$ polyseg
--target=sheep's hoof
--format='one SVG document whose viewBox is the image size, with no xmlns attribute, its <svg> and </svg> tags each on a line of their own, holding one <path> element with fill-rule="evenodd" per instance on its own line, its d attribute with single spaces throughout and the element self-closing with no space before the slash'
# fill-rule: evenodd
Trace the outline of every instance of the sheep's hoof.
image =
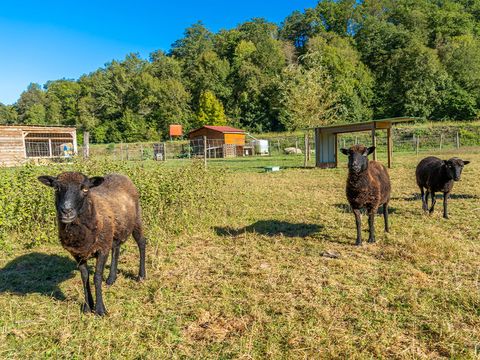
<svg viewBox="0 0 480 360">
<path fill-rule="evenodd" d="M 359 241 L 357 240 L 355 244 L 357 246 L 362 246 L 362 241 L 361 240 Z"/>
<path fill-rule="evenodd" d="M 376 242 L 375 238 L 369 238 L 368 241 L 368 243 L 375 243 Z"/>
<path fill-rule="evenodd" d="M 146 276 L 139 276 L 141 275 L 137 276 L 137 282 L 143 282 L 146 278 Z"/>
<path fill-rule="evenodd" d="M 109 286 L 113 285 L 115 283 L 116 279 L 116 278 L 111 277 L 113 278 L 108 277 L 106 281 L 106 285 Z"/>
<path fill-rule="evenodd" d="M 103 307 L 101 308 L 95 309 L 95 315 L 102 317 L 106 315 L 107 313 L 106 309 Z"/>
<path fill-rule="evenodd" d="M 92 312 L 91 307 L 86 303 L 82 304 L 82 305 L 81 309 L 84 314 L 87 314 Z"/>
</svg>

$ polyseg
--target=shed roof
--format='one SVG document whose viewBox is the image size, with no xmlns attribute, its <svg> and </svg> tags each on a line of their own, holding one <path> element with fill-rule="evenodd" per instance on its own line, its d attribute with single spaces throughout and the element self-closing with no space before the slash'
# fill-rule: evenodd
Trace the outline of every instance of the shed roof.
<svg viewBox="0 0 480 360">
<path fill-rule="evenodd" d="M 206 125 L 202 127 L 191 131 L 189 134 L 193 133 L 203 128 L 209 129 L 210 130 L 217 131 L 223 133 L 245 133 L 245 130 L 235 128 L 228 126 L 212 126 Z"/>
<path fill-rule="evenodd" d="M 73 126 L 57 125 L 37 125 L 17 124 L 11 124 L 7 125 L 0 125 L 0 128 L 13 129 L 21 129 L 25 131 L 36 131 L 34 130 L 46 131 L 50 129 L 55 130 L 70 131 L 74 131 L 77 129 Z"/>
<path fill-rule="evenodd" d="M 398 117 L 394 118 L 390 118 L 374 120 L 366 122 L 353 123 L 345 124 L 338 124 L 319 127 L 315 127 L 322 132 L 329 133 L 344 133 L 351 132 L 368 131 L 373 128 L 380 129 L 385 129 L 390 128 L 393 124 L 411 122 L 416 120 L 419 118 L 409 117 Z"/>
</svg>

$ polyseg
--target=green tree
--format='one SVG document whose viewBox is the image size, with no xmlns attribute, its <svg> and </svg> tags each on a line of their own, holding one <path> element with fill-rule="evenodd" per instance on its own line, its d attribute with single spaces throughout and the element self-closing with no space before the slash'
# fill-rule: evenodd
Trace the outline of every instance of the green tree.
<svg viewBox="0 0 480 360">
<path fill-rule="evenodd" d="M 227 122 L 222 103 L 218 100 L 213 92 L 207 90 L 202 92 L 200 96 L 197 116 L 198 126 L 209 125 L 226 125 Z"/>
<path fill-rule="evenodd" d="M 0 124 L 14 124 L 17 122 L 18 116 L 17 112 L 14 106 L 10 105 L 5 105 L 1 103 L 0 104 Z"/>
<path fill-rule="evenodd" d="M 338 94 L 336 107 L 338 120 L 344 122 L 356 122 L 370 120 L 372 116 L 371 105 L 374 81 L 369 69 L 361 62 L 359 53 L 351 44 L 351 40 L 332 33 L 325 33 L 309 40 L 306 55 L 301 58 L 304 65 L 308 68 L 323 67 L 329 74 L 332 84 L 333 90 Z"/>
<path fill-rule="evenodd" d="M 46 117 L 45 102 L 46 104 L 45 94 L 42 90 L 39 84 L 31 83 L 28 87 L 26 91 L 22 92 L 19 99 L 16 104 L 17 111 L 19 116 L 18 117 L 20 123 L 37 124 L 46 124 Z"/>
<path fill-rule="evenodd" d="M 337 109 L 336 107 L 338 96 L 333 87 L 333 83 L 329 76 L 327 71 L 321 65 L 307 69 L 301 66 L 292 65 L 286 68 L 283 73 L 282 92 L 286 115 L 283 119 L 288 130 L 306 129 L 318 126 L 330 124 L 337 121 Z"/>
</svg>

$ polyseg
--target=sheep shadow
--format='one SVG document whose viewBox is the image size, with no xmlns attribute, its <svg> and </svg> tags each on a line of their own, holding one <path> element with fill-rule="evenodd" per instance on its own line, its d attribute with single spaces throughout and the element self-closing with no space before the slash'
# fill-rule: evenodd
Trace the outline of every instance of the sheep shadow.
<svg viewBox="0 0 480 360">
<path fill-rule="evenodd" d="M 392 200 L 413 201 L 420 201 L 421 199 L 421 194 L 419 193 L 413 193 L 409 196 L 392 198 Z M 454 194 L 450 194 L 450 199 L 479 199 L 479 196 L 475 195 L 467 194 L 458 194 L 452 193 Z M 438 199 L 443 199 L 443 193 L 439 192 L 437 192 L 435 196 L 437 200 Z"/>
<path fill-rule="evenodd" d="M 0 293 L 10 293 L 18 295 L 25 295 L 35 293 L 53 297 L 58 300 L 66 300 L 65 296 L 59 287 L 60 283 L 74 277 L 74 271 L 77 267 L 76 262 L 65 256 L 53 255 L 36 252 L 20 256 L 11 261 L 0 270 Z"/>
<path fill-rule="evenodd" d="M 230 227 L 214 227 L 216 234 L 220 236 L 237 236 L 244 233 L 255 233 L 270 236 L 282 235 L 288 237 L 306 237 L 319 232 L 323 229 L 323 226 L 318 224 L 296 223 L 292 223 L 284 221 L 274 220 L 261 220 L 243 228 L 237 229 Z"/>
<path fill-rule="evenodd" d="M 341 212 L 344 213 L 353 213 L 351 207 L 348 203 L 337 203 L 333 205 Z M 388 213 L 391 214 L 396 214 L 398 211 L 398 209 L 389 205 L 388 209 Z M 380 206 L 377 211 L 377 214 L 382 215 L 383 215 L 383 208 L 384 207 Z M 366 210 L 363 208 L 360 210 L 362 214 L 366 214 Z"/>
</svg>

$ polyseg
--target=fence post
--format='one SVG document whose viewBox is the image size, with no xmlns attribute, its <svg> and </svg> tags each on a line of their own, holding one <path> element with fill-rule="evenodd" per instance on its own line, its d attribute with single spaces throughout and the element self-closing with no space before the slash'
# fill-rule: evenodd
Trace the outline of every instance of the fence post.
<svg viewBox="0 0 480 360">
<path fill-rule="evenodd" d="M 440 151 L 442 149 L 443 143 L 443 132 L 440 137 Z"/>
<path fill-rule="evenodd" d="M 166 161 L 167 161 L 167 144 L 165 141 L 163 144 L 163 160 Z"/>
<path fill-rule="evenodd" d="M 83 158 L 86 159 L 89 157 L 89 131 L 85 130 L 83 132 Z"/>
<path fill-rule="evenodd" d="M 309 132 L 307 132 L 306 135 L 306 140 L 307 142 L 306 147 L 307 157 L 307 161 L 310 161 L 311 159 L 310 147 Z"/>
<path fill-rule="evenodd" d="M 457 130 L 456 135 L 456 144 L 457 150 L 460 146 L 460 142 L 459 133 Z"/>
<path fill-rule="evenodd" d="M 143 144 L 141 144 L 140 147 L 140 160 L 143 160 Z"/>
<path fill-rule="evenodd" d="M 205 136 L 203 136 L 204 153 L 204 165 L 206 169 L 207 167 L 207 137 Z"/>
<path fill-rule="evenodd" d="M 307 133 L 305 133 L 304 138 L 304 146 L 305 150 L 304 155 L 304 168 L 308 167 L 307 166 L 308 158 L 308 148 L 307 150 L 308 144 L 308 137 Z"/>
<path fill-rule="evenodd" d="M 416 155 L 418 155 L 419 151 L 419 138 L 417 135 L 416 140 Z"/>
</svg>

